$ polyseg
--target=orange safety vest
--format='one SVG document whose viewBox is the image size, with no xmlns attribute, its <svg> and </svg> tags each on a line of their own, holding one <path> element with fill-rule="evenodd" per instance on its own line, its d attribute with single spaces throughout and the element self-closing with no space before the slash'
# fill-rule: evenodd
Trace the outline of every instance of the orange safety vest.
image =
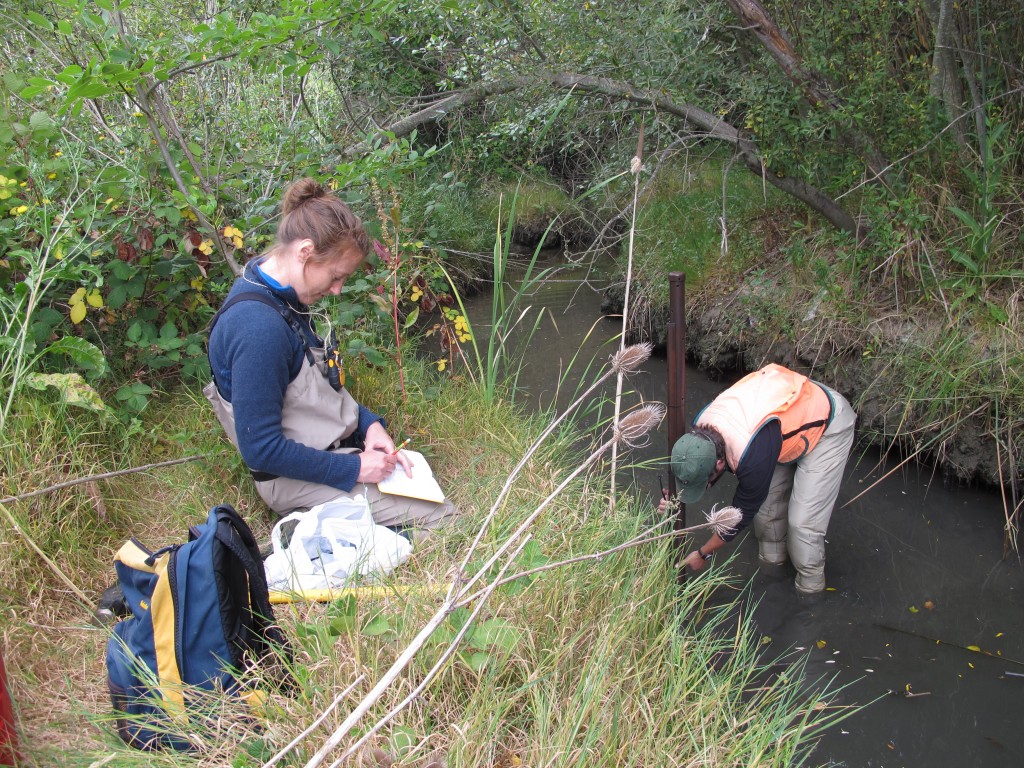
<svg viewBox="0 0 1024 768">
<path fill-rule="evenodd" d="M 721 394 L 700 413 L 695 420 L 696 427 L 713 426 L 724 438 L 727 462 L 732 472 L 736 471 L 750 442 L 761 426 L 774 419 L 781 423 L 783 442 L 778 463 L 795 462 L 814 448 L 827 428 L 832 416 L 831 397 L 822 386 L 802 375 L 777 364 L 771 364 L 746 376 Z"/>
</svg>

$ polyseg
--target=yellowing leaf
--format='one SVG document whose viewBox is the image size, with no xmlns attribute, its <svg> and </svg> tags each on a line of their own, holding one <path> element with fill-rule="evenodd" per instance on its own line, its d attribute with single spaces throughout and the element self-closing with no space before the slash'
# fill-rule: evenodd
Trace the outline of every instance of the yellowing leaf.
<svg viewBox="0 0 1024 768">
<path fill-rule="evenodd" d="M 821 649 L 825 647 L 828 643 L 824 640 L 818 640 L 815 644 L 817 648 Z"/>
<path fill-rule="evenodd" d="M 970 650 L 976 652 L 980 652 L 981 650 L 980 646 L 974 645 L 970 645 L 966 647 Z"/>
<path fill-rule="evenodd" d="M 83 287 L 79 287 L 71 296 L 68 303 L 74 304 L 83 302 L 85 297 L 86 289 Z"/>
<path fill-rule="evenodd" d="M 80 324 L 85 317 L 87 311 L 85 303 L 78 302 L 71 305 L 70 318 L 73 324 Z"/>
<path fill-rule="evenodd" d="M 98 289 L 94 289 L 86 295 L 86 300 L 91 307 L 99 308 L 103 306 L 103 299 Z"/>
<path fill-rule="evenodd" d="M 1003 632 L 999 632 L 994 636 L 997 638 L 1001 637 L 1005 634 Z"/>
<path fill-rule="evenodd" d="M 910 606 L 909 609 L 910 612 L 915 614 L 919 612 L 919 609 L 915 606 Z"/>
<path fill-rule="evenodd" d="M 207 255 L 212 254 L 213 250 L 213 242 L 210 240 L 203 240 L 198 247 L 201 252 Z"/>
</svg>

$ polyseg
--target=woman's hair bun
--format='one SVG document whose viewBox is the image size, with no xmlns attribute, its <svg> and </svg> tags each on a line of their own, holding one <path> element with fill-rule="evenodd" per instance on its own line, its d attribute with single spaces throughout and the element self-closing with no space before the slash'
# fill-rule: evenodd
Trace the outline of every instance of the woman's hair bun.
<svg viewBox="0 0 1024 768">
<path fill-rule="evenodd" d="M 323 185 L 314 179 L 308 177 L 299 180 L 290 185 L 284 195 L 282 203 L 282 213 L 286 214 L 290 213 L 308 201 L 326 196 L 328 192 Z"/>
</svg>

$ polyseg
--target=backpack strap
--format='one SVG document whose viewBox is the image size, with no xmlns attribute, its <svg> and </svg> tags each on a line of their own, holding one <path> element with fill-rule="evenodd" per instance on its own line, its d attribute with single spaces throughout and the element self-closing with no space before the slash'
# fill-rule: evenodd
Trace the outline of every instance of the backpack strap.
<svg viewBox="0 0 1024 768">
<path fill-rule="evenodd" d="M 276 310 L 288 325 L 291 330 L 299 337 L 306 359 L 312 365 L 316 362 L 310 346 L 308 332 L 303 327 L 293 309 L 285 302 L 264 291 L 246 291 L 230 297 L 222 304 L 212 319 L 207 329 L 208 339 L 217 322 L 224 313 L 233 306 L 244 301 L 255 301 Z M 211 373 L 213 368 L 211 363 Z"/>
<path fill-rule="evenodd" d="M 244 649 L 253 652 L 258 657 L 265 656 L 271 646 L 276 646 L 290 662 L 291 656 L 286 637 L 275 623 L 263 566 L 256 541 L 249 526 L 230 504 L 222 504 L 215 508 L 217 515 L 216 539 L 234 554 L 244 569 L 247 576 L 249 604 L 249 610 L 243 613 L 245 620 L 243 635 Z M 280 674 L 282 684 L 290 688 L 294 683 L 289 673 Z"/>
</svg>

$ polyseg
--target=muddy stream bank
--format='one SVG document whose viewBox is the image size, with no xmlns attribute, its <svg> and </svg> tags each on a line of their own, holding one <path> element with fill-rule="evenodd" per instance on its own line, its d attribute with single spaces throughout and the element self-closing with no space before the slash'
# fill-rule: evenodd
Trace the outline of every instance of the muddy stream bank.
<svg viewBox="0 0 1024 768">
<path fill-rule="evenodd" d="M 998 768 L 1024 765 L 1024 729 L 1020 725 L 1024 696 L 1024 568 L 1016 556 L 1003 560 L 1003 505 L 996 490 L 947 486 L 932 466 L 912 464 L 898 469 L 875 449 L 855 446 L 827 538 L 827 590 L 818 601 L 799 600 L 792 588 L 792 570 L 774 578 L 758 571 L 756 542 L 747 531 L 714 567 L 731 569 L 744 593 L 741 604 L 761 635 L 765 657 L 776 674 L 802 674 L 803 684 L 830 687 L 834 706 L 867 705 L 824 733 L 811 758 L 811 764 L 859 767 L 954 768 L 970 765 Z M 548 313 L 531 342 L 519 385 L 529 402 L 550 405 L 569 360 L 578 355 L 577 372 L 593 357 L 603 361 L 612 350 L 621 320 L 601 317 L 602 283 L 583 272 L 562 270 L 532 294 L 529 304 Z M 732 380 L 712 378 L 691 365 L 687 371 L 687 421 Z M 654 357 L 632 384 L 631 402 L 666 399 L 665 359 Z M 688 515 L 691 521 L 714 503 L 730 501 L 735 481 L 729 474 Z M 490 293 L 472 298 L 467 307 L 478 336 L 485 335 L 490 312 Z M 627 476 L 653 503 L 662 469 L 632 469 Z M 665 425 L 650 446 L 631 459 L 662 462 L 668 451 Z"/>
</svg>

